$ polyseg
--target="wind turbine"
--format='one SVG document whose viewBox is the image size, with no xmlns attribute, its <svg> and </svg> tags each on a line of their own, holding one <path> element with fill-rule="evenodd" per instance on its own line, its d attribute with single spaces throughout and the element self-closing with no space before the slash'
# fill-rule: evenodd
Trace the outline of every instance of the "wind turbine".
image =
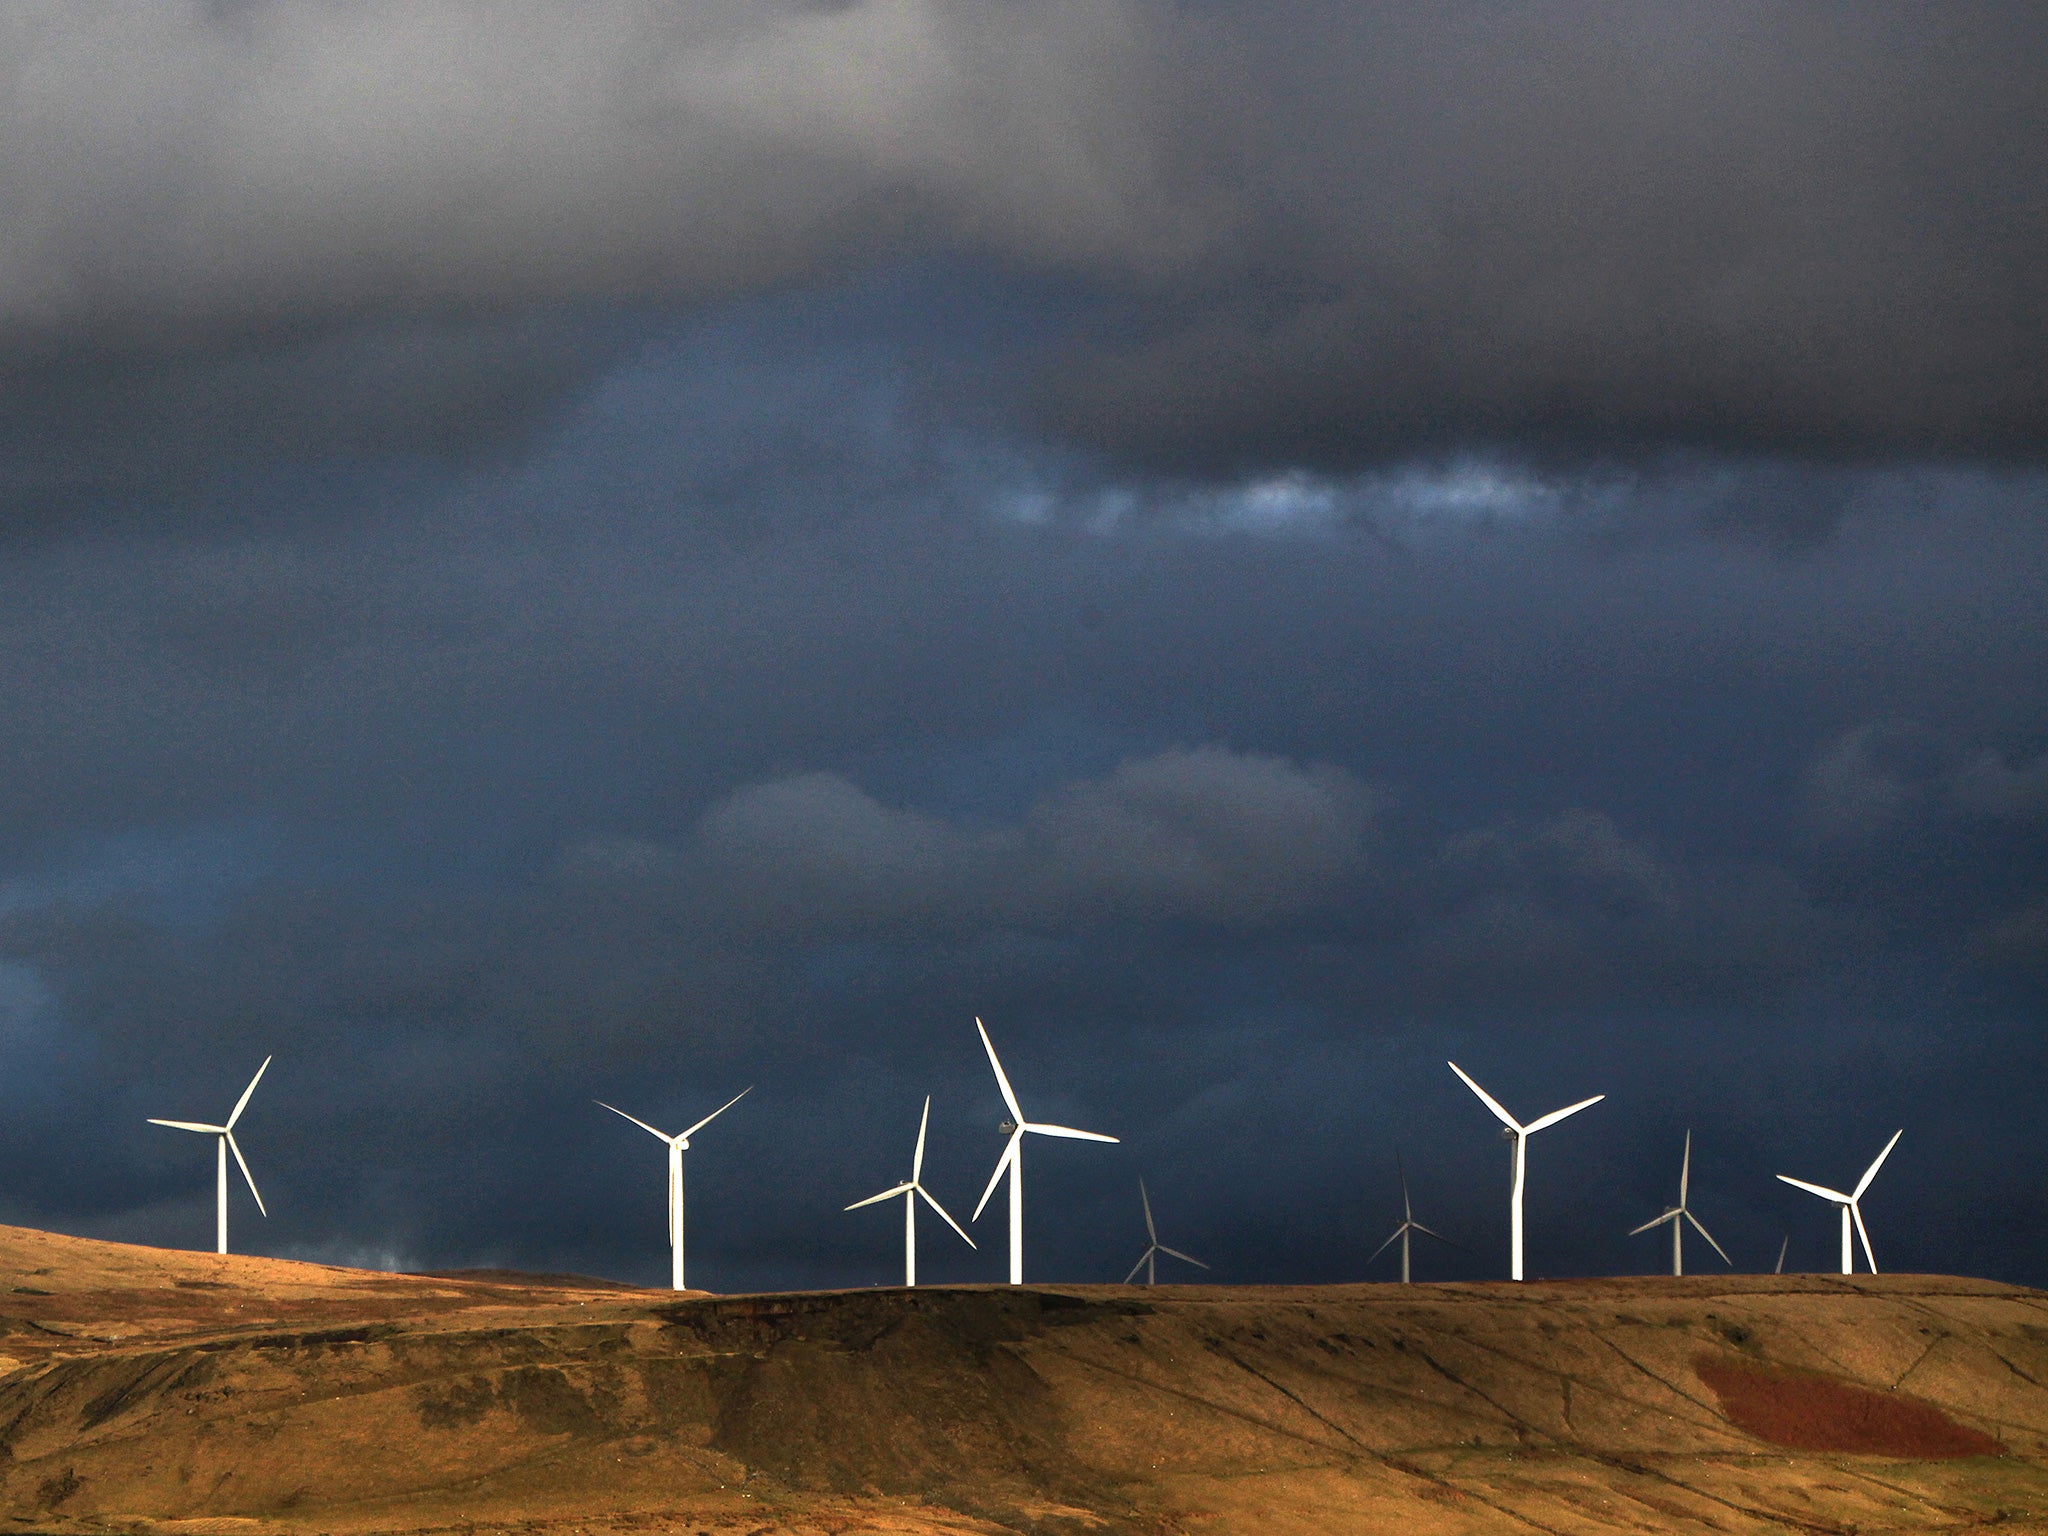
<svg viewBox="0 0 2048 1536">
<path fill-rule="evenodd" d="M 1688 1128 L 1685 1139 L 1678 1204 L 1651 1221 L 1631 1230 L 1630 1235 L 1637 1235 L 1669 1222 L 1672 1227 L 1672 1275 L 1682 1277 L 1682 1231 L 1685 1222 L 1690 1222 L 1699 1233 L 1732 1268 L 1732 1261 L 1690 1210 L 1688 1203 L 1690 1146 L 1690 1132 Z"/>
<path fill-rule="evenodd" d="M 1119 1138 L 1055 1125 L 1027 1122 L 980 1019 L 974 1019 L 1003 1097 L 1013 1119 L 1003 1123 L 999 1130 L 1009 1138 L 971 1220 L 977 1220 L 1007 1169 L 1009 1176 L 1009 1284 L 1023 1284 L 1023 1207 L 1021 1146 L 1026 1133 L 1115 1144 Z"/>
<path fill-rule="evenodd" d="M 913 1170 L 908 1181 L 848 1206 L 844 1210 L 851 1211 L 899 1196 L 905 1199 L 904 1226 L 906 1287 L 916 1287 L 915 1211 L 917 1198 L 921 1197 L 972 1247 L 977 1246 L 953 1218 L 921 1184 L 921 1170 L 925 1147 L 930 1101 L 927 1095 L 913 1157 Z"/>
<path fill-rule="evenodd" d="M 751 1085 L 714 1112 L 682 1132 L 672 1136 L 603 1101 L 593 1101 L 662 1140 L 669 1148 L 668 1203 L 668 1227 L 672 1250 L 672 1288 L 678 1291 L 685 1290 L 684 1243 L 684 1186 L 682 1153 L 689 1148 L 689 1138 L 751 1091 Z"/>
<path fill-rule="evenodd" d="M 1147 1231 L 1149 1246 L 1127 1275 L 1123 1283 L 1128 1286 L 1141 1268 L 1146 1271 L 1146 1285 L 1156 1285 L 1156 1254 L 1163 1253 L 1206 1270 L 1211 1267 L 1187 1254 L 1161 1244 L 1158 1240 L 1147 1192 L 1142 1177 L 1139 1181 Z"/>
<path fill-rule="evenodd" d="M 236 1103 L 225 1124 L 217 1125 L 150 1118 L 148 1123 L 217 1136 L 217 1253 L 225 1255 L 228 1251 L 228 1191 L 227 1158 L 231 1149 L 260 1210 L 267 1220 L 267 1213 L 242 1152 L 231 1131 L 248 1103 L 272 1058 L 268 1055 Z"/>
<path fill-rule="evenodd" d="M 1504 1125 L 1503 1138 L 1513 1142 L 1510 1209 L 1511 1217 L 1511 1278 L 1519 1282 L 1524 1278 L 1523 1245 L 1523 1199 L 1526 1165 L 1526 1141 L 1529 1136 L 1605 1099 L 1603 1093 L 1542 1116 L 1525 1126 L 1516 1120 L 1493 1098 L 1454 1062 L 1447 1062 L 1451 1068 Z"/>
<path fill-rule="evenodd" d="M 1413 1219 L 1408 1188 L 1405 1179 L 1405 1165 L 1397 1153 L 1397 1166 L 1403 1198 L 1404 1220 L 1368 1259 L 1368 1267 L 1398 1238 L 1401 1243 L 1401 1284 L 1411 1283 L 1410 1238 L 1412 1233 L 1420 1232 L 1454 1247 L 1463 1247 Z"/>
<path fill-rule="evenodd" d="M 1904 1132 L 1902 1128 L 1894 1134 L 1864 1173 L 1852 1193 L 1847 1194 L 1781 1174 L 1776 1176 L 1782 1181 L 1839 1205 L 1841 1209 L 1841 1274 L 1853 1273 L 1853 1252 L 1851 1238 L 1851 1221 L 1861 1239 L 1870 1271 L 1876 1274 L 1877 1268 L 1860 1209 L 1860 1200 Z"/>
</svg>

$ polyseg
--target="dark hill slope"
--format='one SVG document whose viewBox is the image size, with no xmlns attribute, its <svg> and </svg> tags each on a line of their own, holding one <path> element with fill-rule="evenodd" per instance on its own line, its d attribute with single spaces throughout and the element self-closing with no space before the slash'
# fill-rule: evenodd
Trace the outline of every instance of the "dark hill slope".
<svg viewBox="0 0 2048 1536">
<path fill-rule="evenodd" d="M 1638 1279 L 1504 1285 L 1257 1288 L 983 1287 L 674 1300 L 669 1294 L 389 1276 L 121 1248 L 120 1336 L 35 1331 L 89 1328 L 95 1290 L 58 1284 L 57 1264 L 0 1300 L 21 1365 L 0 1380 L 0 1513 L 19 1531 L 343 1532 L 512 1529 L 534 1532 L 1643 1532 L 2048 1530 L 2048 1295 L 1994 1284 L 1931 1277 Z M 231 1297 L 209 1318 L 191 1297 Z M 153 1290 L 185 1307 L 148 1311 Z"/>
</svg>

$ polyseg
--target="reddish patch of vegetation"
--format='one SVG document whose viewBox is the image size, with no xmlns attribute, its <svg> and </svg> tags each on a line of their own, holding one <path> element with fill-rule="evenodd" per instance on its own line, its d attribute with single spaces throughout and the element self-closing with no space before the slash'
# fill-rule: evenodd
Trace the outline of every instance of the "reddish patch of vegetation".
<svg viewBox="0 0 2048 1536">
<path fill-rule="evenodd" d="M 1796 1450 L 1878 1455 L 1912 1459 L 1941 1459 L 2004 1454 L 2005 1448 L 1995 1439 L 1952 1420 L 1933 1405 L 1907 1397 L 1878 1392 L 1817 1373 L 1797 1372 L 1702 1354 L 1694 1362 L 1698 1375 L 1716 1394 L 1725 1413 L 1737 1427 L 1772 1444 Z"/>
</svg>

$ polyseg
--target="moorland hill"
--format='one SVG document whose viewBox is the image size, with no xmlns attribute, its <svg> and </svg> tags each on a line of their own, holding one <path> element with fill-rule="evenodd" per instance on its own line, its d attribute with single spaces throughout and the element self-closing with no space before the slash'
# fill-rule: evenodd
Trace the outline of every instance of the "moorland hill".
<svg viewBox="0 0 2048 1536">
<path fill-rule="evenodd" d="M 717 1297 L 505 1273 L 401 1276 L 234 1256 L 176 1253 L 0 1228 L 0 1518 L 19 1532 L 378 1532 L 1033 1533 L 1902 1532 L 2048 1529 L 2048 1294 L 1989 1282 L 1922 1276 L 1654 1277 L 1530 1283 L 1273 1287 L 988 1286 Z"/>
</svg>

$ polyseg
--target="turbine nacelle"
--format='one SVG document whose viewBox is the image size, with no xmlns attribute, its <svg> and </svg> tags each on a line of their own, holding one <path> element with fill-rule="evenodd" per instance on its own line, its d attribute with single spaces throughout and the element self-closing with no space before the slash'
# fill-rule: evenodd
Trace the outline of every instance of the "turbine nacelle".
<svg viewBox="0 0 2048 1536">
<path fill-rule="evenodd" d="M 267 1056 L 241 1095 L 223 1125 L 150 1118 L 147 1123 L 218 1136 L 217 1183 L 217 1253 L 227 1253 L 227 1203 L 228 1185 L 226 1166 L 228 1154 L 232 1154 L 262 1214 L 267 1218 L 267 1211 L 246 1160 L 232 1132 L 272 1059 Z"/>
<path fill-rule="evenodd" d="M 669 1147 L 668 1204 L 667 1234 L 671 1245 L 671 1287 L 678 1291 L 685 1289 L 683 1201 L 683 1170 L 682 1153 L 689 1149 L 691 1137 L 751 1092 L 751 1086 L 685 1130 L 671 1135 L 604 1101 L 593 1102 L 646 1131 Z"/>
<path fill-rule="evenodd" d="M 855 1202 L 843 1209 L 851 1211 L 899 1197 L 905 1198 L 905 1286 L 916 1286 L 915 1212 L 917 1200 L 922 1199 L 972 1248 L 976 1246 L 973 1241 L 937 1200 L 923 1187 L 921 1180 L 931 1099 L 926 1096 L 914 1150 L 911 1178 L 877 1194 Z"/>
<path fill-rule="evenodd" d="M 1146 1282 L 1148 1286 L 1156 1284 L 1156 1257 L 1162 1253 L 1205 1270 L 1211 1267 L 1192 1256 L 1166 1246 L 1158 1240 L 1155 1224 L 1149 1203 L 1149 1196 L 1142 1177 L 1139 1181 L 1149 1246 L 1126 1275 L 1123 1284 L 1131 1284 L 1141 1269 L 1146 1272 Z"/>
<path fill-rule="evenodd" d="M 1502 1125 L 1501 1139 L 1513 1145 L 1510 1203 L 1510 1275 L 1515 1281 L 1523 1279 L 1523 1234 L 1522 1213 L 1527 1141 L 1530 1136 L 1602 1101 L 1605 1095 L 1596 1095 L 1541 1116 L 1526 1124 L 1519 1121 L 1455 1062 L 1446 1063 Z"/>
<path fill-rule="evenodd" d="M 1853 1190 L 1847 1193 L 1782 1174 L 1776 1175 L 1781 1181 L 1826 1200 L 1841 1208 L 1841 1273 L 1846 1274 L 1853 1272 L 1853 1251 L 1851 1241 L 1851 1227 L 1860 1239 L 1871 1273 L 1877 1273 L 1873 1250 L 1860 1208 L 1860 1201 L 1903 1134 L 1902 1127 L 1892 1137 L 1865 1171 Z"/>
<path fill-rule="evenodd" d="M 1685 1137 L 1681 1168 L 1678 1203 L 1665 1209 L 1661 1215 L 1631 1230 L 1628 1235 L 1635 1236 L 1669 1223 L 1672 1227 L 1672 1272 L 1675 1277 L 1683 1274 L 1683 1228 L 1688 1222 L 1731 1267 L 1733 1262 L 1689 1208 L 1690 1129 Z"/>
<path fill-rule="evenodd" d="M 1021 1284 L 1023 1228 L 1021 1166 L 1023 1141 L 1028 1133 L 1070 1139 L 1114 1143 L 1118 1139 L 1109 1135 L 1027 1120 L 981 1020 L 977 1016 L 975 1024 L 1010 1116 L 1000 1127 L 1006 1143 L 987 1186 L 970 1219 L 977 1220 L 1006 1174 L 1009 1178 L 1010 1284 Z"/>
</svg>

